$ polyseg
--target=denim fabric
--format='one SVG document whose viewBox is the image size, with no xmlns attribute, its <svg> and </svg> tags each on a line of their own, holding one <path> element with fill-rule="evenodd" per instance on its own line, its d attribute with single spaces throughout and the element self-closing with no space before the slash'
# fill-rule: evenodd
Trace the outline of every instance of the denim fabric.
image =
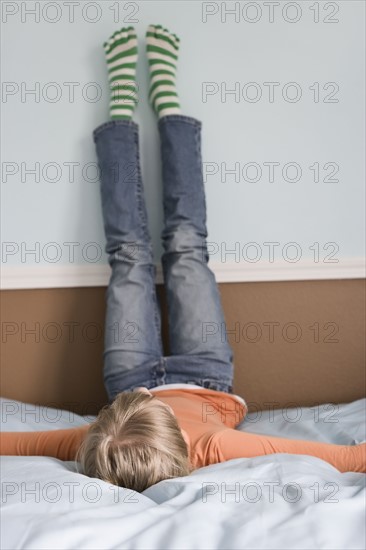
<svg viewBox="0 0 366 550">
<path fill-rule="evenodd" d="M 101 198 L 108 260 L 112 270 L 106 295 L 107 307 L 105 327 L 104 366 L 104 383 L 111 402 L 119 392 L 131 390 L 140 385 L 149 388 L 168 383 L 192 383 L 208 388 L 232 393 L 233 367 L 233 353 L 222 329 L 225 325 L 219 290 L 213 273 L 208 266 L 206 215 L 206 203 L 202 170 L 201 147 L 201 122 L 191 117 L 180 115 L 167 115 L 158 121 L 161 147 L 163 187 L 164 227 L 161 235 L 164 251 L 161 259 L 167 300 L 170 355 L 165 357 L 161 337 L 161 313 L 155 290 L 155 269 L 141 174 L 139 152 L 139 128 L 135 122 L 128 120 L 114 120 L 102 124 L 93 133 L 101 175 Z"/>
</svg>

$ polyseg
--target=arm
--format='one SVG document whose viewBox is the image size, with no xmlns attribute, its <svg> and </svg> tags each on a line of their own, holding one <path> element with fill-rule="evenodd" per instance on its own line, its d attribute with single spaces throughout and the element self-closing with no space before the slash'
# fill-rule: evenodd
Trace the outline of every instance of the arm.
<svg viewBox="0 0 366 550">
<path fill-rule="evenodd" d="M 88 431 L 90 424 L 76 428 L 33 432 L 4 432 L 0 433 L 0 455 L 18 455 L 33 456 L 38 455 L 49 456 L 65 460 L 74 460 L 78 449 Z"/>
<path fill-rule="evenodd" d="M 308 455 L 317 457 L 330 463 L 341 472 L 345 472 L 349 471 L 366 473 L 366 443 L 350 446 L 291 439 L 253 434 L 243 432 L 233 429 L 227 429 L 216 433 L 214 440 L 215 455 L 220 462 L 235 458 L 247 458 L 277 453 L 282 453 Z"/>
</svg>

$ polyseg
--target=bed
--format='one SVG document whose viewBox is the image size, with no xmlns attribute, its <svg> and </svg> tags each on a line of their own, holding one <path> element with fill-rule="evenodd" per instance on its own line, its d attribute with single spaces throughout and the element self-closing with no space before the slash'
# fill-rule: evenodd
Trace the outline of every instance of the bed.
<svg viewBox="0 0 366 550">
<path fill-rule="evenodd" d="M 189 477 L 163 481 L 140 494 L 83 475 L 75 462 L 65 462 L 49 457 L 1 457 L 1 475 L 2 479 L 1 546 L 2 550 L 25 549 L 227 549 L 364 549 L 366 540 L 365 525 L 365 474 L 340 472 L 320 459 L 303 455 L 276 454 L 252 459 L 237 459 L 195 470 Z M 251 412 L 238 429 L 259 433 L 344 444 L 353 444 L 365 441 L 366 398 L 346 404 L 327 404 L 311 407 Z M 93 416 L 79 416 L 68 411 L 1 398 L 1 430 L 6 431 L 29 431 L 68 428 L 82 425 L 93 420 Z"/>
</svg>

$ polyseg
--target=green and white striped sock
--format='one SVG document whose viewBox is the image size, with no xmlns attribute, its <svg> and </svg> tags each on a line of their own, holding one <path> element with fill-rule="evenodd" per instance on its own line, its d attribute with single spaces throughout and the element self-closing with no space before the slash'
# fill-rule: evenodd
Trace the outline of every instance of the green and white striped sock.
<svg viewBox="0 0 366 550">
<path fill-rule="evenodd" d="M 181 114 L 180 104 L 176 88 L 176 72 L 180 40 L 175 34 L 171 33 L 160 25 L 150 25 L 146 33 L 146 40 L 147 44 L 146 48 L 150 71 L 150 79 L 149 100 L 159 118 L 167 115 L 176 114 Z"/>
<path fill-rule="evenodd" d="M 138 55 L 137 42 L 137 36 L 134 27 L 125 27 L 120 30 L 115 32 L 104 44 L 111 93 L 110 106 L 110 117 L 113 119 L 131 119 L 136 105 L 138 101 L 136 77 L 136 68 Z"/>
</svg>

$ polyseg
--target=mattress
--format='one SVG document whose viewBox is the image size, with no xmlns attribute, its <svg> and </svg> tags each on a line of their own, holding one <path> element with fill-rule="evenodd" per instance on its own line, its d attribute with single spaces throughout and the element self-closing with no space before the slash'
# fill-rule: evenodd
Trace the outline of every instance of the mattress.
<svg viewBox="0 0 366 550">
<path fill-rule="evenodd" d="M 251 459 L 236 459 L 196 470 L 188 477 L 164 480 L 140 494 L 81 474 L 76 462 L 65 462 L 49 457 L 1 457 L 1 549 L 10 549 L 158 549 L 365 549 L 365 473 L 342 473 L 321 459 L 304 455 L 275 454 Z M 250 413 L 238 429 L 262 434 L 342 444 L 354 444 L 366 441 L 365 424 L 366 398 L 351 403 L 336 405 L 328 404 L 305 408 L 296 407 Z M 1 430 L 6 431 L 24 431 L 51 430 L 80 426 L 94 419 L 58 409 L 1 398 Z"/>
</svg>

